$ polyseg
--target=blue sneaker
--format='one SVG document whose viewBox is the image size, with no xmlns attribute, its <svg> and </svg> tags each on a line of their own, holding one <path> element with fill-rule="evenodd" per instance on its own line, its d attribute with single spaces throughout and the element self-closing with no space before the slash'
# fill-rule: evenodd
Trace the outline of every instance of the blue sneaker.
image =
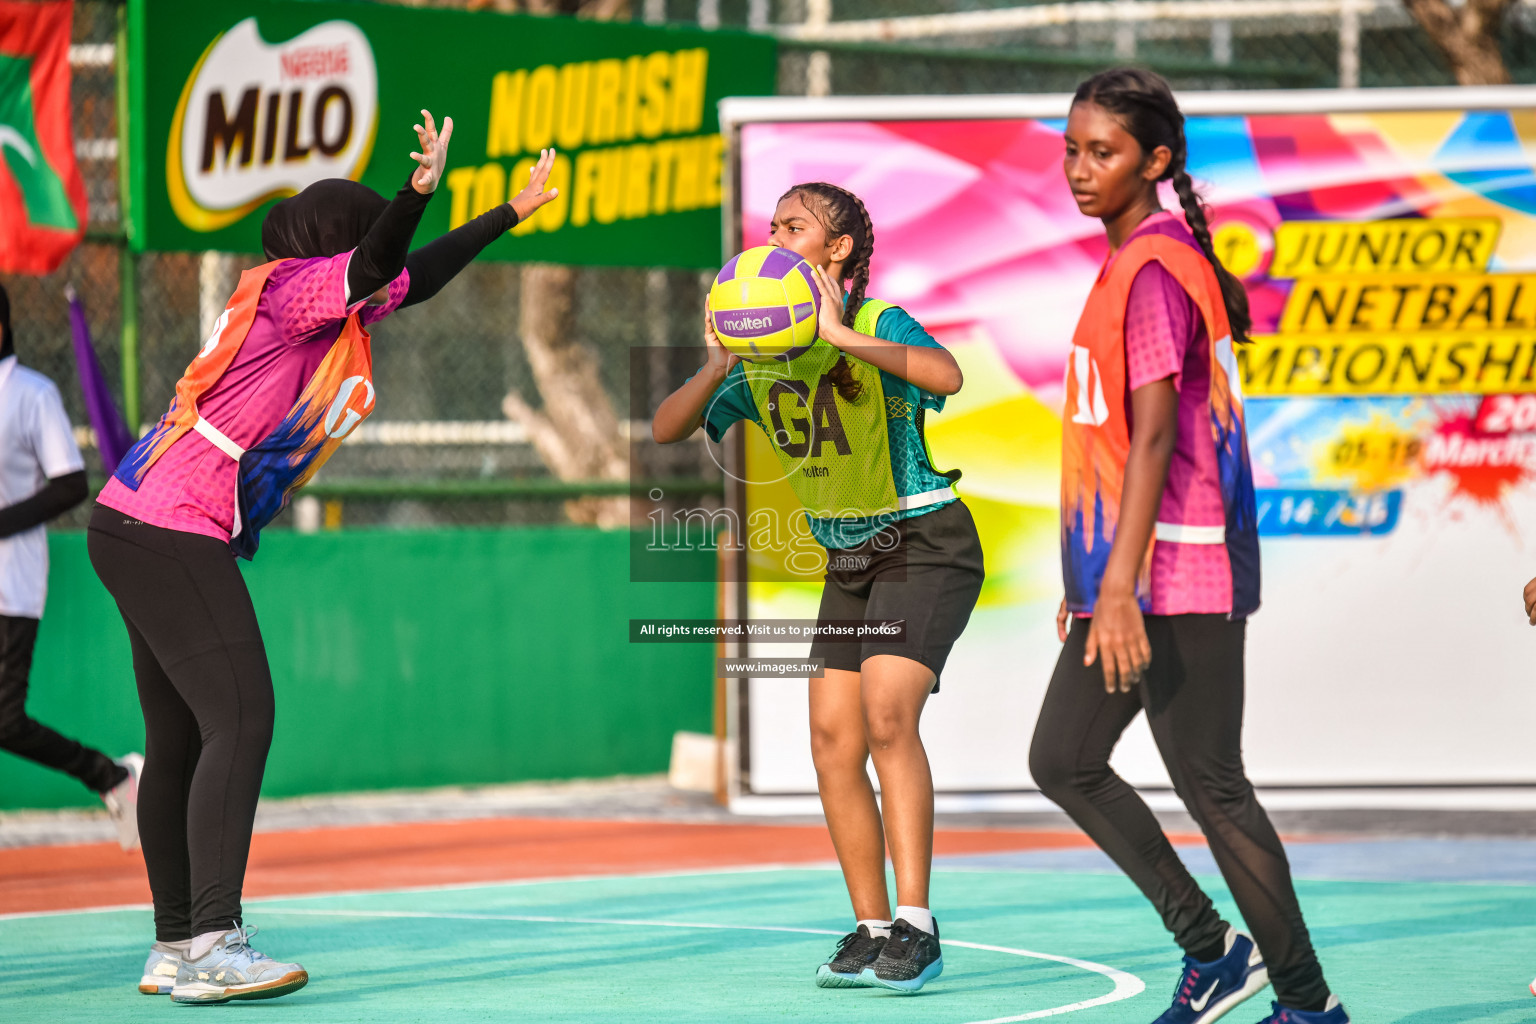
<svg viewBox="0 0 1536 1024">
<path fill-rule="evenodd" d="M 1258 1024 L 1349 1024 L 1350 1019 L 1341 1004 L 1337 996 L 1330 995 L 1323 1011 L 1305 1011 L 1287 1008 L 1273 1001 L 1271 1014 Z"/>
<path fill-rule="evenodd" d="M 152 947 L 145 963 L 138 989 L 140 993 L 150 995 L 165 995 L 171 992 L 182 961 L 181 954 L 173 948 L 157 942 Z"/>
<path fill-rule="evenodd" d="M 1184 969 L 1175 992 L 1173 1004 L 1153 1024 L 1210 1024 L 1268 985 L 1267 969 L 1251 938 L 1229 927 L 1226 938 L 1226 953 L 1217 961 L 1203 963 L 1184 956 Z"/>
<path fill-rule="evenodd" d="M 307 972 L 298 964 L 277 962 L 251 947 L 248 942 L 258 929 L 236 927 L 222 937 L 209 953 L 197 960 L 182 959 L 170 996 L 174 1003 L 220 1003 L 232 1000 L 265 999 L 282 996 L 304 987 L 308 980 Z"/>
</svg>

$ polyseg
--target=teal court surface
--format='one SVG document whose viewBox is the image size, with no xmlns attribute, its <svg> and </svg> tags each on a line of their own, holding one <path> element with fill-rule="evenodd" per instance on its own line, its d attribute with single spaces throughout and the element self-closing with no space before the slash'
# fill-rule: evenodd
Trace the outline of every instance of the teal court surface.
<svg viewBox="0 0 1536 1024">
<path fill-rule="evenodd" d="M 1179 973 L 1179 955 L 1138 892 L 1094 851 L 1068 850 L 941 858 L 934 874 L 933 899 L 945 944 L 945 973 L 919 994 L 815 988 L 811 976 L 846 926 L 846 896 L 833 866 L 756 868 L 559 880 L 249 901 L 246 922 L 259 926 L 258 949 L 305 965 L 313 979 L 305 990 L 282 999 L 207 1007 L 178 1006 L 134 989 L 152 929 L 146 908 L 12 916 L 0 920 L 0 1019 L 11 1024 L 74 1021 L 132 1022 L 229 1015 L 266 1022 L 546 1021 L 553 1022 L 914 1022 L 995 1024 L 1050 1018 L 1073 1024 L 1150 1023 L 1167 1007 Z M 1510 1024 L 1536 1020 L 1536 1001 L 1526 987 L 1536 973 L 1536 841 L 1512 840 L 1392 840 L 1291 845 L 1301 899 L 1331 985 L 1360 1024 Z M 1226 914 L 1236 914 L 1203 848 L 1186 855 Z M 1253 1024 L 1269 1012 L 1267 990 L 1224 1019 Z"/>
</svg>

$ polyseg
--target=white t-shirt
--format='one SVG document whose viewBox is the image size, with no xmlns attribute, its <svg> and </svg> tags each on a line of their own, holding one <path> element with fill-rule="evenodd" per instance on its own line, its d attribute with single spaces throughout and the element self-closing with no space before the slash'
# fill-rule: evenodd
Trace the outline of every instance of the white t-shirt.
<svg viewBox="0 0 1536 1024">
<path fill-rule="evenodd" d="M 33 496 L 45 486 L 48 479 L 80 471 L 85 468 L 56 385 L 48 377 L 18 364 L 16 355 L 0 360 L 0 507 L 12 505 Z M 44 525 L 40 525 L 0 540 L 0 616 L 41 618 L 45 606 L 48 571 L 48 551 Z"/>
</svg>

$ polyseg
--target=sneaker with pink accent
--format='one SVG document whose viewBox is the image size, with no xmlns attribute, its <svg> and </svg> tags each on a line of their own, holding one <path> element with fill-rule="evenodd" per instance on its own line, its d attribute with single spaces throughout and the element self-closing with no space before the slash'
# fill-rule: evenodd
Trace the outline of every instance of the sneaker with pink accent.
<svg viewBox="0 0 1536 1024">
<path fill-rule="evenodd" d="M 1264 988 L 1268 983 L 1267 967 L 1251 938 L 1229 926 L 1225 941 L 1226 953 L 1217 960 L 1205 963 L 1184 956 L 1184 969 L 1175 991 L 1173 1003 L 1153 1024 L 1210 1024 Z"/>
<path fill-rule="evenodd" d="M 101 794 L 108 813 L 116 829 L 121 848 L 126 852 L 139 848 L 138 826 L 136 817 L 139 782 L 144 764 L 144 757 L 137 753 L 130 753 L 114 762 L 128 771 L 128 777 L 111 789 Z"/>
</svg>

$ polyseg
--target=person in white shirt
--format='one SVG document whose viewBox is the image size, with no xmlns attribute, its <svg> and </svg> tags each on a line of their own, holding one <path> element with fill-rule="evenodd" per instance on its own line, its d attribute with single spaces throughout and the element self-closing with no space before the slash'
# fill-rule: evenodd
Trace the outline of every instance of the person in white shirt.
<svg viewBox="0 0 1536 1024">
<path fill-rule="evenodd" d="M 13 345 L 8 295 L 0 286 L 0 749 L 68 774 L 102 796 L 125 850 L 137 847 L 136 796 L 142 757 L 132 753 L 117 761 L 60 734 L 28 716 L 25 706 L 34 646 L 46 598 L 49 556 L 43 523 L 83 501 L 87 495 L 86 472 L 56 385 L 44 375 L 19 364 Z"/>
</svg>

